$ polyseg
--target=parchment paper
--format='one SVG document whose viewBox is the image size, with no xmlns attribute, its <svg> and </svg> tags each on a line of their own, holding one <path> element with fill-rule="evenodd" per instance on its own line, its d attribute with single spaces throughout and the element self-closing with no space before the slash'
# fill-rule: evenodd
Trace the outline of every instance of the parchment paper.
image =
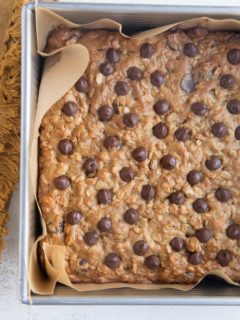
<svg viewBox="0 0 240 320">
<path fill-rule="evenodd" d="M 49 32 L 59 25 L 64 25 L 72 28 L 91 29 L 96 29 L 101 28 L 118 30 L 125 37 L 130 37 L 122 33 L 122 25 L 116 22 L 108 19 L 102 19 L 88 24 L 82 25 L 75 24 L 39 6 L 36 10 L 36 22 L 38 50 L 39 54 L 46 58 L 40 86 L 35 123 L 31 148 L 31 157 L 30 161 L 32 186 L 36 199 L 38 167 L 38 131 L 42 118 L 48 109 L 64 95 L 75 83 L 85 71 L 89 62 L 89 57 L 87 48 L 79 44 L 73 44 L 50 53 L 50 54 L 45 53 L 44 50 Z M 47 233 L 46 226 L 41 213 L 41 220 L 43 228 L 43 234 L 36 240 L 31 251 L 29 266 L 29 286 L 31 291 L 37 294 L 53 294 L 57 282 L 61 283 L 78 291 L 86 291 L 128 287 L 137 289 L 148 290 L 167 288 L 172 288 L 184 291 L 190 290 L 197 285 L 161 284 L 140 284 L 118 283 L 96 284 L 91 283 L 87 284 L 72 284 L 65 270 L 65 257 L 66 247 L 44 243 L 42 247 L 45 261 L 45 266 L 48 277 L 44 277 L 38 262 L 37 249 L 38 243 Z M 158 34 L 175 27 L 186 29 L 198 26 L 205 27 L 211 30 L 240 30 L 240 21 L 230 19 L 220 20 L 214 20 L 206 17 L 202 17 L 181 22 L 145 31 L 133 36 L 135 38 L 146 38 Z M 233 281 L 221 271 L 215 270 L 205 275 L 213 274 L 220 277 L 230 284 L 239 285 Z"/>
</svg>

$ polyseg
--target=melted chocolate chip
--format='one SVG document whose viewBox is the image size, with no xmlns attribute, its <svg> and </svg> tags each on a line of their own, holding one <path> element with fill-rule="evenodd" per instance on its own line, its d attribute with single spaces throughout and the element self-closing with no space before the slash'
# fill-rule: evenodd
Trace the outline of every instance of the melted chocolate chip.
<svg viewBox="0 0 240 320">
<path fill-rule="evenodd" d="M 97 199 L 99 204 L 110 204 L 113 200 L 113 195 L 111 190 L 107 189 L 100 189 L 97 193 Z"/>
<path fill-rule="evenodd" d="M 136 67 L 130 67 L 127 71 L 127 77 L 131 80 L 139 81 L 143 79 L 143 74 L 142 70 Z"/>
<path fill-rule="evenodd" d="M 174 237 L 170 242 L 170 245 L 174 251 L 178 252 L 182 250 L 184 247 L 185 243 L 183 239 L 178 237 Z"/>
<path fill-rule="evenodd" d="M 211 129 L 213 134 L 214 134 L 214 136 L 221 138 L 226 136 L 228 134 L 228 130 L 224 123 L 220 122 L 218 122 L 214 124 Z"/>
<path fill-rule="evenodd" d="M 188 140 L 189 139 L 190 139 L 191 134 L 190 130 L 184 127 L 181 127 L 177 129 L 174 134 L 176 138 L 180 141 L 183 141 L 184 142 Z"/>
<path fill-rule="evenodd" d="M 203 213 L 208 211 L 209 209 L 208 203 L 207 203 L 205 199 L 201 198 L 199 198 L 195 200 L 192 205 L 194 210 L 198 213 Z"/>
<path fill-rule="evenodd" d="M 195 235 L 197 238 L 201 243 L 206 243 L 210 240 L 212 236 L 212 232 L 208 229 L 207 228 L 203 228 L 198 230 L 197 230 Z"/>
<path fill-rule="evenodd" d="M 72 211 L 68 213 L 66 217 L 67 222 L 72 225 L 78 224 L 81 220 L 82 216 L 81 212 L 77 211 Z"/>
<path fill-rule="evenodd" d="M 83 169 L 87 172 L 85 173 L 94 173 L 97 169 L 98 168 L 98 164 L 95 158 L 91 157 L 92 158 L 87 158 L 84 163 L 83 165 Z"/>
<path fill-rule="evenodd" d="M 196 115 L 200 116 L 204 116 L 208 111 L 208 107 L 204 105 L 205 104 L 198 102 L 196 102 L 192 104 L 191 107 L 191 111 Z"/>
<path fill-rule="evenodd" d="M 71 182 L 69 178 L 65 175 L 62 175 L 58 177 L 53 180 L 54 185 L 56 189 L 60 190 L 64 190 L 68 188 L 71 184 Z"/>
<path fill-rule="evenodd" d="M 194 91 L 196 85 L 194 80 L 192 74 L 187 74 L 182 77 L 180 85 L 181 89 L 187 93 L 190 93 Z"/>
<path fill-rule="evenodd" d="M 231 89 L 234 85 L 236 81 L 235 77 L 233 75 L 229 74 L 225 74 L 221 76 L 220 81 L 220 86 L 225 89 Z"/>
<path fill-rule="evenodd" d="M 125 114 L 124 114 L 123 118 L 123 122 L 127 127 L 131 128 L 135 127 L 138 123 L 138 117 L 136 113 L 132 112 L 129 113 Z"/>
<path fill-rule="evenodd" d="M 164 82 L 164 78 L 162 74 L 158 71 L 156 71 L 152 73 L 150 78 L 151 80 L 152 85 L 157 87 L 160 88 L 160 87 L 163 83 Z"/>
<path fill-rule="evenodd" d="M 228 237 L 231 239 L 240 239 L 240 225 L 238 224 L 234 224 L 236 223 L 229 225 L 229 227 L 228 227 L 226 232 Z"/>
<path fill-rule="evenodd" d="M 149 43 L 145 43 L 141 46 L 140 51 L 141 58 L 142 57 L 147 58 L 151 58 L 152 56 L 155 52 L 155 50 L 153 46 Z"/>
<path fill-rule="evenodd" d="M 230 100 L 227 105 L 227 109 L 229 112 L 230 113 L 235 115 L 236 114 L 240 114 L 240 100 L 234 99 L 232 100 Z"/>
<path fill-rule="evenodd" d="M 120 267 L 121 261 L 121 260 L 120 256 L 114 253 L 111 253 L 107 255 L 104 261 L 105 265 L 109 268 L 111 269 L 115 269 L 119 267 Z"/>
<path fill-rule="evenodd" d="M 171 170 L 176 166 L 177 162 L 176 158 L 175 158 L 171 155 L 169 154 L 163 157 L 162 158 L 160 162 L 161 167 L 167 170 Z"/>
<path fill-rule="evenodd" d="M 104 140 L 103 144 L 106 149 L 110 150 L 114 148 L 115 149 L 119 149 L 121 145 L 120 141 L 119 140 L 116 136 L 107 136 Z"/>
<path fill-rule="evenodd" d="M 219 252 L 218 253 L 216 258 L 219 264 L 223 267 L 228 266 L 229 263 L 231 262 L 232 258 L 231 252 L 227 250 L 222 250 Z"/>
<path fill-rule="evenodd" d="M 80 92 L 85 93 L 87 93 L 89 89 L 89 86 L 88 81 L 86 77 L 82 76 L 75 84 L 75 89 Z"/>
<path fill-rule="evenodd" d="M 167 126 L 165 126 L 167 125 L 163 123 L 159 123 L 153 127 L 153 133 L 156 138 L 161 139 L 165 138 L 168 134 L 169 130 Z"/>
<path fill-rule="evenodd" d="M 112 48 L 109 48 L 106 53 L 106 57 L 108 61 L 112 63 L 116 63 L 120 61 L 120 50 Z"/>
<path fill-rule="evenodd" d="M 148 255 L 145 259 L 145 263 L 144 261 L 146 267 L 151 270 L 155 270 L 159 268 L 160 266 L 160 260 L 159 256 L 153 254 L 149 256 Z"/>
<path fill-rule="evenodd" d="M 229 62 L 230 63 L 234 65 L 236 65 L 240 63 L 240 49 L 234 48 L 232 49 L 230 49 L 227 54 L 227 59 Z"/>
<path fill-rule="evenodd" d="M 128 209 L 124 214 L 124 219 L 128 224 L 133 225 L 131 224 L 135 224 L 137 223 L 139 219 L 139 215 L 137 211 L 138 210 L 136 210 L 132 208 Z"/>
<path fill-rule="evenodd" d="M 100 107 L 97 112 L 98 113 L 98 117 L 100 121 L 107 121 L 111 120 L 114 114 L 114 110 L 111 106 L 105 105 L 104 105 Z"/>
<path fill-rule="evenodd" d="M 159 100 L 154 104 L 153 108 L 154 107 L 155 112 L 159 115 L 164 115 L 169 112 L 169 105 L 167 101 L 163 100 Z"/>
<path fill-rule="evenodd" d="M 93 246 L 98 242 L 99 238 L 99 237 L 96 231 L 92 231 L 85 233 L 84 237 L 83 238 L 83 239 L 86 245 L 87 244 L 89 246 Z"/>
<path fill-rule="evenodd" d="M 223 203 L 229 201 L 231 199 L 232 195 L 230 190 L 225 188 L 219 187 L 215 192 L 215 196 L 217 200 Z"/>
<path fill-rule="evenodd" d="M 70 117 L 70 116 L 74 116 L 77 112 L 78 110 L 78 106 L 75 102 L 71 101 L 70 101 L 66 103 L 65 103 L 62 109 L 62 112 L 66 115 Z"/>
<path fill-rule="evenodd" d="M 113 74 L 114 70 L 114 68 L 112 64 L 108 63 L 102 63 L 100 66 L 100 71 L 104 76 L 108 76 L 112 74 Z"/>
<path fill-rule="evenodd" d="M 222 164 L 222 162 L 220 158 L 216 156 L 211 156 L 210 158 L 206 160 L 205 164 L 208 170 L 212 170 L 210 171 L 216 170 L 220 168 Z"/>
<path fill-rule="evenodd" d="M 235 130 L 235 138 L 236 140 L 240 140 L 240 126 L 238 126 Z"/>
<path fill-rule="evenodd" d="M 130 88 L 128 84 L 129 83 L 127 83 L 123 81 L 119 81 L 115 84 L 114 89 L 115 93 L 120 96 L 124 96 L 128 94 L 130 90 Z"/>
<path fill-rule="evenodd" d="M 79 261 L 79 265 L 82 266 L 88 263 L 87 259 L 84 258 Z"/>
<path fill-rule="evenodd" d="M 192 43 L 186 43 L 185 45 L 184 43 L 183 51 L 186 56 L 191 57 L 195 57 L 198 53 L 197 47 Z"/>
<path fill-rule="evenodd" d="M 145 254 L 149 249 L 149 245 L 144 240 L 140 240 L 136 242 L 135 243 L 133 246 L 133 250 L 136 255 L 141 256 L 145 255 Z"/>
<path fill-rule="evenodd" d="M 72 140 L 64 139 L 62 140 L 60 140 L 58 144 L 58 149 L 61 154 L 68 155 L 73 153 L 73 145 L 71 141 Z"/>
<path fill-rule="evenodd" d="M 201 252 L 194 252 L 196 253 L 191 253 L 188 258 L 188 262 L 193 265 L 198 265 L 202 263 L 203 261 L 203 256 Z"/>
<path fill-rule="evenodd" d="M 148 151 L 143 147 L 139 147 L 135 149 L 134 150 L 132 154 L 133 157 L 136 161 L 141 162 L 147 159 L 148 157 Z"/>
<path fill-rule="evenodd" d="M 203 176 L 201 172 L 196 170 L 193 170 L 189 172 L 187 176 L 187 181 L 188 181 L 191 186 L 192 184 L 192 186 L 197 184 L 203 180 Z"/>
<path fill-rule="evenodd" d="M 120 170 L 119 175 L 120 173 L 120 178 L 125 182 L 129 182 L 134 179 L 135 175 L 133 170 L 129 167 L 124 167 Z"/>
<path fill-rule="evenodd" d="M 98 230 L 102 232 L 107 232 L 111 231 L 112 227 L 112 222 L 110 218 L 104 217 L 102 218 L 98 221 L 97 226 Z"/>
<path fill-rule="evenodd" d="M 186 199 L 186 198 L 183 192 L 179 191 L 175 191 L 177 192 L 173 192 L 169 197 L 170 203 L 178 205 L 181 205 L 185 203 Z"/>
<path fill-rule="evenodd" d="M 155 197 L 156 192 L 154 187 L 148 184 L 142 187 L 141 196 L 142 198 L 148 202 L 149 201 L 153 200 Z"/>
</svg>

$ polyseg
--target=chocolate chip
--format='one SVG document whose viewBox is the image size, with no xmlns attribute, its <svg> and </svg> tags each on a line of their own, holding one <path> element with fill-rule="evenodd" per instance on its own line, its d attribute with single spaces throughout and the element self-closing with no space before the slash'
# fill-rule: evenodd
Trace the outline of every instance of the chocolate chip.
<svg viewBox="0 0 240 320">
<path fill-rule="evenodd" d="M 240 225 L 238 224 L 234 224 L 236 223 L 229 225 L 226 232 L 228 237 L 231 239 L 240 239 Z"/>
<path fill-rule="evenodd" d="M 207 203 L 205 199 L 201 198 L 199 198 L 195 200 L 192 205 L 194 210 L 198 213 L 203 213 L 208 211 L 209 209 L 208 203 Z"/>
<path fill-rule="evenodd" d="M 70 117 L 70 116 L 74 116 L 77 112 L 78 110 L 78 106 L 75 102 L 71 101 L 67 101 L 69 102 L 65 103 L 62 109 L 62 112 L 66 115 Z"/>
<path fill-rule="evenodd" d="M 102 63 L 100 66 L 100 71 L 104 76 L 108 76 L 112 74 L 113 74 L 114 70 L 114 68 L 112 64 L 108 63 Z"/>
<path fill-rule="evenodd" d="M 172 193 L 169 198 L 170 202 L 170 203 L 178 205 L 181 205 L 185 203 L 186 199 L 186 198 L 183 192 L 179 191 L 175 191 L 177 192 Z"/>
<path fill-rule="evenodd" d="M 104 140 L 104 142 L 103 143 L 105 148 L 109 150 L 114 148 L 115 149 L 119 149 L 121 145 L 120 141 L 119 140 L 116 136 L 107 136 Z"/>
<path fill-rule="evenodd" d="M 85 233 L 84 237 L 83 238 L 83 239 L 86 245 L 87 244 L 89 246 L 93 246 L 98 242 L 99 238 L 99 237 L 96 231 L 92 231 Z"/>
<path fill-rule="evenodd" d="M 234 65 L 236 65 L 240 63 L 240 49 L 234 48 L 232 49 L 230 49 L 227 54 L 227 59 L 229 62 L 230 63 Z"/>
<path fill-rule="evenodd" d="M 159 100 L 154 104 L 153 108 L 154 107 L 155 112 L 159 115 L 164 115 L 169 112 L 169 105 L 167 101 L 163 100 Z"/>
<path fill-rule="evenodd" d="M 186 142 L 184 141 L 186 141 L 190 138 L 191 134 L 190 130 L 184 127 L 181 127 L 177 129 L 174 134 L 176 138 L 180 141 Z"/>
<path fill-rule="evenodd" d="M 149 245 L 144 240 L 140 240 L 136 242 L 135 243 L 133 246 L 133 250 L 135 254 L 139 256 L 143 256 L 149 249 Z"/>
<path fill-rule="evenodd" d="M 120 50 L 112 48 L 109 48 L 106 53 L 106 57 L 108 61 L 112 63 L 116 63 L 120 61 Z"/>
<path fill-rule="evenodd" d="M 176 158 L 175 158 L 169 154 L 167 155 L 162 157 L 161 162 L 160 160 L 160 164 L 164 169 L 168 170 L 171 170 L 176 166 L 177 162 Z"/>
<path fill-rule="evenodd" d="M 127 77 L 131 80 L 139 81 L 143 79 L 143 74 L 142 70 L 136 67 L 130 67 L 127 71 Z"/>
<path fill-rule="evenodd" d="M 149 43 L 145 43 L 141 46 L 140 51 L 141 58 L 142 57 L 147 58 L 151 58 L 152 56 L 155 52 L 155 50 L 153 46 Z"/>
<path fill-rule="evenodd" d="M 133 157 L 136 161 L 141 162 L 147 159 L 148 157 L 148 151 L 143 147 L 139 147 L 135 149 L 134 150 L 132 154 Z"/>
<path fill-rule="evenodd" d="M 225 74 L 221 76 L 220 81 L 220 86 L 225 89 L 229 89 L 233 87 L 236 81 L 234 76 L 230 74 Z"/>
<path fill-rule="evenodd" d="M 190 93 L 194 91 L 195 89 L 195 85 L 196 85 L 194 80 L 192 74 L 187 74 L 182 77 L 180 85 L 181 89 L 187 93 Z"/>
<path fill-rule="evenodd" d="M 125 182 L 130 182 L 135 176 L 134 171 L 129 167 L 124 167 L 120 170 L 119 175 L 120 173 L 120 178 Z"/>
<path fill-rule="evenodd" d="M 193 265 L 198 265 L 202 263 L 203 261 L 203 254 L 200 252 L 194 252 L 196 253 L 191 253 L 188 258 L 188 262 Z"/>
<path fill-rule="evenodd" d="M 220 138 L 224 137 L 228 134 L 228 130 L 224 123 L 220 122 L 216 122 L 218 123 L 213 124 L 212 129 L 211 127 L 212 132 L 214 135 L 215 136 Z"/>
<path fill-rule="evenodd" d="M 223 203 L 229 201 L 231 199 L 232 195 L 230 190 L 225 188 L 219 187 L 215 192 L 215 197 L 216 197 L 218 201 L 223 202 Z"/>
<path fill-rule="evenodd" d="M 72 225 L 78 224 L 81 220 L 82 216 L 81 212 L 77 211 L 72 211 L 68 213 L 66 217 L 67 222 Z"/>
<path fill-rule="evenodd" d="M 121 261 L 121 260 L 120 256 L 114 253 L 111 253 L 107 255 L 104 261 L 105 265 L 109 268 L 111 269 L 115 269 L 119 267 L 120 267 Z"/>
<path fill-rule="evenodd" d="M 87 93 L 89 89 L 89 86 L 88 81 L 86 77 L 82 76 L 75 84 L 75 89 L 80 92 L 85 93 Z"/>
<path fill-rule="evenodd" d="M 83 167 L 87 174 L 88 173 L 93 173 L 97 170 L 98 166 L 97 162 L 95 158 L 91 157 L 92 158 L 87 158 L 84 163 L 83 166 Z"/>
<path fill-rule="evenodd" d="M 155 197 L 156 192 L 154 187 L 149 184 L 142 186 L 141 197 L 148 202 L 149 201 L 153 200 Z"/>
<path fill-rule="evenodd" d="M 127 127 L 131 128 L 135 127 L 138 123 L 138 117 L 136 113 L 132 112 L 129 113 L 125 114 L 124 114 L 123 118 L 123 122 Z"/>
<path fill-rule="evenodd" d="M 185 43 L 183 49 L 184 54 L 189 57 L 195 57 L 198 53 L 197 47 L 192 43 Z"/>
<path fill-rule="evenodd" d="M 188 181 L 190 185 L 195 185 L 202 181 L 203 180 L 203 176 L 201 172 L 196 170 L 193 170 L 189 172 L 187 176 L 187 181 Z"/>
<path fill-rule="evenodd" d="M 111 120 L 114 114 L 114 111 L 112 107 L 107 105 L 104 105 L 100 107 L 97 112 L 98 113 L 98 117 L 100 121 L 107 121 Z"/>
<path fill-rule="evenodd" d="M 65 175 L 62 175 L 58 177 L 53 180 L 55 188 L 59 190 L 64 190 L 68 188 L 70 186 L 71 182 L 69 178 Z"/>
<path fill-rule="evenodd" d="M 115 84 L 114 89 L 115 93 L 120 96 L 124 96 L 128 94 L 130 90 L 130 88 L 128 84 L 126 82 L 122 81 L 119 81 Z"/>
<path fill-rule="evenodd" d="M 235 114 L 240 114 L 240 100 L 234 99 L 232 100 L 230 100 L 227 105 L 227 110 L 230 112 L 228 113 Z"/>
<path fill-rule="evenodd" d="M 104 217 L 102 218 L 98 221 L 97 226 L 98 230 L 102 232 L 107 232 L 111 231 L 112 227 L 112 222 L 110 218 Z"/>
<path fill-rule="evenodd" d="M 217 254 L 216 258 L 219 264 L 223 267 L 228 266 L 228 265 L 231 261 L 232 259 L 232 255 L 230 251 L 226 250 L 222 250 Z"/>
<path fill-rule="evenodd" d="M 208 107 L 204 105 L 205 104 L 198 102 L 196 102 L 192 104 L 191 107 L 191 111 L 196 115 L 200 116 L 204 116 L 208 111 Z"/>
<path fill-rule="evenodd" d="M 111 190 L 107 189 L 100 189 L 97 193 L 97 199 L 99 204 L 110 204 L 113 200 L 113 195 Z"/>
<path fill-rule="evenodd" d="M 73 153 L 73 145 L 71 141 L 72 140 L 64 139 L 62 140 L 60 140 L 58 144 L 58 149 L 61 154 L 68 155 Z"/>
<path fill-rule="evenodd" d="M 79 265 L 82 266 L 88 263 L 87 259 L 84 258 L 79 261 Z"/>
<path fill-rule="evenodd" d="M 184 247 L 185 244 L 183 239 L 178 237 L 174 237 L 170 242 L 170 245 L 173 250 L 177 252 L 181 251 Z"/>
<path fill-rule="evenodd" d="M 206 160 L 205 164 L 207 168 L 207 169 L 212 170 L 210 171 L 216 170 L 220 168 L 222 164 L 222 162 L 220 158 L 216 156 L 211 156 L 210 158 Z"/>
<path fill-rule="evenodd" d="M 238 126 L 235 130 L 235 138 L 236 140 L 240 140 L 240 126 Z"/>
<path fill-rule="evenodd" d="M 151 255 L 146 257 L 145 260 L 145 265 L 148 269 L 153 270 L 155 270 L 159 268 L 160 266 L 160 260 L 159 256 L 153 254 Z"/>
<path fill-rule="evenodd" d="M 156 138 L 161 139 L 165 138 L 168 134 L 169 130 L 167 126 L 165 126 L 167 125 L 163 123 L 159 123 L 153 127 L 153 133 Z"/>
<path fill-rule="evenodd" d="M 131 224 L 135 224 L 137 223 L 139 219 L 139 215 L 137 211 L 138 210 L 136 210 L 132 208 L 128 209 L 124 214 L 124 219 L 128 224 L 133 225 Z"/>
<path fill-rule="evenodd" d="M 200 242 L 202 243 L 206 243 L 210 240 L 212 236 L 212 232 L 208 229 L 207 228 L 204 228 L 197 230 L 195 234 L 195 235 Z"/>
<path fill-rule="evenodd" d="M 158 88 L 162 85 L 164 81 L 164 77 L 163 76 L 159 71 L 156 71 L 152 73 L 151 76 L 150 75 L 152 85 L 158 87 Z"/>
</svg>

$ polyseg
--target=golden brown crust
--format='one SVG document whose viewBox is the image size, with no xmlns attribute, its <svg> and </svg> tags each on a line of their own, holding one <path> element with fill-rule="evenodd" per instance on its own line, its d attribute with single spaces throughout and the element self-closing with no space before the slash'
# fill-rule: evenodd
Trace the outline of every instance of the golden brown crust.
<svg viewBox="0 0 240 320">
<path fill-rule="evenodd" d="M 234 33 L 226 32 L 209 32 L 197 29 L 190 32 L 172 31 L 150 38 L 146 41 L 153 45 L 155 52 L 150 59 L 141 57 L 139 51 L 145 40 L 136 40 L 124 38 L 116 32 L 100 31 L 86 32 L 78 41 L 88 48 L 90 55 L 90 62 L 85 74 L 89 84 L 89 93 L 78 92 L 74 87 L 46 113 L 41 124 L 39 167 L 40 173 L 38 198 L 48 230 L 47 243 L 67 245 L 66 271 L 73 282 L 183 283 L 195 283 L 208 271 L 220 269 L 237 282 L 240 278 L 240 253 L 238 244 L 239 240 L 229 238 L 226 233 L 228 226 L 233 223 L 240 224 L 240 204 L 239 189 L 240 155 L 239 142 L 235 137 L 235 129 L 240 123 L 240 115 L 229 113 L 225 105 L 232 99 L 240 99 L 240 64 L 230 64 L 227 59 L 227 53 L 232 48 L 240 48 L 240 43 Z M 106 77 L 99 71 L 100 65 L 106 61 L 106 52 L 110 47 L 121 50 L 120 61 L 114 64 L 114 73 Z M 118 110 L 108 122 L 99 121 L 98 108 L 103 105 L 116 106 Z M 105 188 L 113 192 L 113 202 L 109 204 L 97 204 L 97 191 Z M 117 136 L 123 145 L 118 149 L 107 150 L 102 142 L 109 135 Z M 70 178 L 72 184 L 65 190 L 57 190 L 53 182 L 55 178 L 64 174 Z M 148 202 L 141 197 L 141 191 L 144 184 L 151 184 L 156 190 L 155 199 Z M 159 160 L 168 153 L 177 159 L 176 167 L 171 170 L 163 169 Z M 153 127 L 160 122 L 164 122 L 169 129 L 168 135 L 163 139 L 156 138 L 153 133 Z M 69 155 L 60 154 L 58 144 L 61 139 L 70 139 L 75 151 Z M 170 111 L 165 115 L 158 115 L 154 110 L 153 106 L 157 100 L 166 100 L 170 106 Z M 204 213 L 196 213 L 191 205 L 197 198 L 205 198 L 210 208 Z M 69 101 L 75 101 L 79 107 L 78 112 L 72 117 L 67 116 L 61 111 L 64 104 Z M 139 222 L 131 225 L 124 220 L 124 212 L 131 207 L 139 212 Z M 211 127 L 215 122 L 223 122 L 228 130 L 226 136 L 220 138 L 213 135 Z M 87 177 L 83 165 L 88 157 L 94 157 L 98 165 L 97 171 Z M 231 199 L 226 202 L 219 202 L 214 193 L 219 186 L 231 190 Z M 220 79 L 223 74 L 233 74 L 236 81 L 232 88 L 226 90 L 220 86 Z M 123 121 L 123 115 L 132 111 L 138 115 L 138 124 L 132 128 L 126 127 Z M 187 175 L 192 170 L 200 170 L 204 179 L 198 184 L 191 186 L 187 180 Z M 139 256 L 133 252 L 133 244 L 139 240 L 145 240 L 149 247 L 144 256 Z M 153 270 L 149 269 L 143 260 L 152 253 L 160 258 L 161 266 Z M 131 89 L 127 95 L 121 97 L 115 93 L 114 87 L 117 81 L 125 81 Z M 204 162 L 214 154 L 222 160 L 222 166 L 214 171 L 208 169 Z M 143 79 L 139 81 L 127 79 L 127 70 L 134 66 L 143 70 Z M 110 217 L 113 229 L 109 232 L 98 231 L 97 224 L 102 217 Z M 221 266 L 216 258 L 218 253 L 226 248 L 231 254 L 231 260 L 227 266 Z M 148 150 L 148 156 L 145 161 L 137 162 L 132 155 L 133 150 L 141 146 Z M 106 265 L 106 256 L 114 251 L 120 258 L 120 266 L 113 269 Z M 186 200 L 181 206 L 169 202 L 169 195 L 179 190 L 185 195 Z M 191 105 L 195 102 L 200 102 L 207 106 L 208 110 L 204 116 L 198 116 L 191 111 Z M 194 233 L 204 227 L 209 229 L 212 236 L 207 243 L 200 242 Z M 135 176 L 130 182 L 122 181 L 118 172 L 124 167 L 131 167 Z M 183 126 L 190 130 L 190 138 L 184 142 L 178 140 L 174 134 L 177 129 Z M 159 88 L 151 84 L 151 74 L 157 70 L 164 76 L 164 82 Z M 96 231 L 99 238 L 96 244 L 92 246 L 87 245 L 83 235 L 90 231 Z M 81 221 L 72 226 L 67 219 L 67 212 L 80 211 L 82 215 Z M 178 252 L 173 250 L 170 243 L 175 236 L 184 239 L 185 247 Z M 194 43 L 197 48 L 197 55 L 193 57 L 186 56 L 183 51 L 185 43 Z M 191 264 L 187 257 L 194 252 L 201 252 L 204 260 L 198 265 Z M 196 85 L 192 92 L 188 92 L 189 82 L 182 84 L 183 76 L 189 78 L 191 74 Z M 200 256 L 191 258 L 196 262 Z"/>
</svg>

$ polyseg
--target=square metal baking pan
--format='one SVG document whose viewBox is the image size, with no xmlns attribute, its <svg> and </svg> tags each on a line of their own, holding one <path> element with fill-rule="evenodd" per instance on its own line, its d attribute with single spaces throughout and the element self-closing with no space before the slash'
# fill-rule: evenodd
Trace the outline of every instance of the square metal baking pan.
<svg viewBox="0 0 240 320">
<path fill-rule="evenodd" d="M 62 285 L 58 285 L 53 296 L 29 295 L 28 278 L 28 265 L 30 248 L 36 238 L 37 213 L 33 194 L 31 190 L 29 171 L 29 145 L 35 113 L 39 81 L 41 71 L 42 61 L 36 51 L 35 10 L 35 3 L 29 3 L 23 7 L 22 18 L 22 74 L 21 93 L 22 97 L 21 114 L 21 154 L 20 209 L 20 236 L 19 259 L 19 298 L 22 303 L 31 304 L 131 304 L 160 305 L 164 304 L 193 305 L 240 305 L 240 288 L 231 286 L 218 279 L 210 278 L 205 279 L 199 286 L 186 293 L 168 289 L 156 291 L 145 291 L 129 289 L 118 289 L 95 292 L 79 293 Z M 50 9 L 66 18 L 78 23 L 86 23 L 103 17 L 114 19 L 124 24 L 124 31 L 133 32 L 200 16 L 207 16 L 215 18 L 229 18 L 240 19 L 240 7 L 179 6 L 111 4 L 42 2 L 41 6 Z"/>
</svg>

